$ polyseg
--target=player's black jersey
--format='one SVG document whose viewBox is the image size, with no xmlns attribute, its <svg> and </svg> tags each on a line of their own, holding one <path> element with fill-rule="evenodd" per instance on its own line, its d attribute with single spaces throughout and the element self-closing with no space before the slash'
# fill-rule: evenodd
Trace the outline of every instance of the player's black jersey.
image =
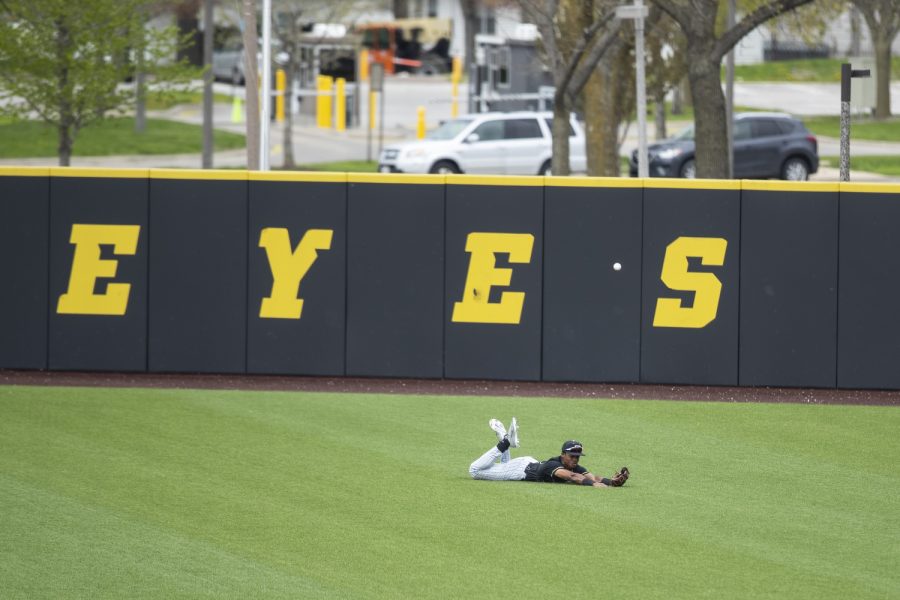
<svg viewBox="0 0 900 600">
<path fill-rule="evenodd" d="M 568 482 L 555 476 L 556 471 L 561 468 L 565 468 L 561 461 L 561 457 L 557 456 L 542 462 L 529 464 L 525 470 L 525 481 L 534 481 L 560 483 Z M 580 465 L 577 465 L 571 470 L 576 473 L 583 474 L 589 471 Z"/>
</svg>

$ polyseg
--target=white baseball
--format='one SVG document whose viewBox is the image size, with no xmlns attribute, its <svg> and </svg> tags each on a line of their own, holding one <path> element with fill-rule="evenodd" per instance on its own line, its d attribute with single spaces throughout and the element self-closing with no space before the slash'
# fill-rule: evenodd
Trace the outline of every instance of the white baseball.
<svg viewBox="0 0 900 600">
<path fill-rule="evenodd" d="M 619 262 L 615 262 L 613 265 L 613 269 L 616 271 L 617 271 L 621 270 L 622 266 Z"/>
</svg>

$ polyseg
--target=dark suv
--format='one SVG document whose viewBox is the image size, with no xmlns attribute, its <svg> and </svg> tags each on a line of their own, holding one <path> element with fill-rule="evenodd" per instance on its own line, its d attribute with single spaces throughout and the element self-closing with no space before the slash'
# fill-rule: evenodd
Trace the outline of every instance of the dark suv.
<svg viewBox="0 0 900 600">
<path fill-rule="evenodd" d="M 805 127 L 801 121 L 786 114 L 778 113 L 743 113 L 735 116 L 734 129 L 734 178 L 778 178 L 798 181 L 808 179 L 808 175 L 818 170 L 817 140 Z M 649 172 L 650 177 L 682 177 L 693 178 L 695 174 L 695 153 L 694 130 L 691 126 L 672 138 L 648 146 Z M 637 150 L 632 153 L 629 169 L 631 176 L 637 176 L 638 169 Z"/>
</svg>

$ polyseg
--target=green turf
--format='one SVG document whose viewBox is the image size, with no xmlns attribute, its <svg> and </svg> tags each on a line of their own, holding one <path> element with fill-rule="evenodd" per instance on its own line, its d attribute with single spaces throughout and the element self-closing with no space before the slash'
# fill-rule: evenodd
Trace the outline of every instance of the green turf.
<svg viewBox="0 0 900 600">
<path fill-rule="evenodd" d="M 812 59 L 773 61 L 749 65 L 735 65 L 735 81 L 754 82 L 762 81 L 769 82 L 841 82 L 841 64 L 847 60 L 835 58 L 833 59 Z M 900 61 L 892 60 L 892 80 L 900 79 Z M 722 78 L 724 82 L 725 70 L 723 65 L 722 70 Z"/>
<path fill-rule="evenodd" d="M 255 598 L 601 598 L 886 598 L 899 596 L 900 409 L 895 408 L 514 398 L 390 396 L 261 392 L 4 387 L 0 392 L 0 598 Z M 467 465 L 496 440 L 486 421 L 515 414 L 521 422 L 522 453 L 548 458 L 571 436 L 586 445 L 585 465 L 604 475 L 627 463 L 634 476 L 625 488 L 604 490 L 551 484 L 471 481 Z"/>
<path fill-rule="evenodd" d="M 900 155 L 886 156 L 851 155 L 851 172 L 855 170 L 860 171 L 883 174 L 889 176 L 900 176 Z M 819 157 L 822 165 L 835 168 L 839 168 L 840 164 L 840 159 L 836 156 Z"/>
<path fill-rule="evenodd" d="M 376 172 L 378 164 L 377 161 L 351 160 L 345 161 L 338 161 L 298 165 L 292 170 L 305 171 L 323 171 L 346 172 L 362 173 L 367 172 Z"/>
<path fill-rule="evenodd" d="M 852 148 L 852 139 L 880 141 L 900 142 L 900 117 L 895 117 L 879 121 L 871 118 L 861 117 L 851 117 L 851 150 Z M 802 117 L 801 119 L 810 131 L 817 135 L 840 139 L 840 116 L 820 116 L 818 117 Z"/>
<path fill-rule="evenodd" d="M 129 117 L 107 119 L 85 128 L 77 133 L 72 155 L 82 156 L 137 155 L 195 153 L 202 152 L 202 126 L 157 119 L 148 119 L 145 132 L 139 135 L 134 132 L 134 119 Z M 17 121 L 9 123 L 0 123 L 0 158 L 39 157 L 57 156 L 57 130 L 38 121 Z M 222 131 L 214 131 L 214 144 L 217 151 L 245 147 L 244 136 Z"/>
<path fill-rule="evenodd" d="M 163 94 L 155 94 L 151 92 L 147 97 L 146 106 L 147 110 L 165 110 L 181 104 L 185 104 L 202 105 L 203 99 L 203 92 L 180 91 Z M 232 95 L 214 93 L 213 98 L 215 103 L 224 103 L 229 104 L 234 100 Z"/>
</svg>

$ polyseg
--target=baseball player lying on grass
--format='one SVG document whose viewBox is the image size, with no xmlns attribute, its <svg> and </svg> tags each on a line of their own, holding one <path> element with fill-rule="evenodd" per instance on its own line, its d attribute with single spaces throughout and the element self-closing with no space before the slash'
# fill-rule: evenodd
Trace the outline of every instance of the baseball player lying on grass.
<svg viewBox="0 0 900 600">
<path fill-rule="evenodd" d="M 528 456 L 511 459 L 509 449 L 519 447 L 517 422 L 514 416 L 508 431 L 498 419 L 491 419 L 489 425 L 497 434 L 499 442 L 471 464 L 469 468 L 470 475 L 475 479 L 507 481 L 527 481 L 561 483 L 571 483 L 594 487 L 619 487 L 625 484 L 629 476 L 629 471 L 625 466 L 610 478 L 597 478 L 585 468 L 579 465 L 580 457 L 584 455 L 582 443 L 572 440 L 563 443 L 560 456 L 554 457 L 542 462 L 532 457 Z M 501 462 L 496 462 L 499 457 Z"/>
</svg>

